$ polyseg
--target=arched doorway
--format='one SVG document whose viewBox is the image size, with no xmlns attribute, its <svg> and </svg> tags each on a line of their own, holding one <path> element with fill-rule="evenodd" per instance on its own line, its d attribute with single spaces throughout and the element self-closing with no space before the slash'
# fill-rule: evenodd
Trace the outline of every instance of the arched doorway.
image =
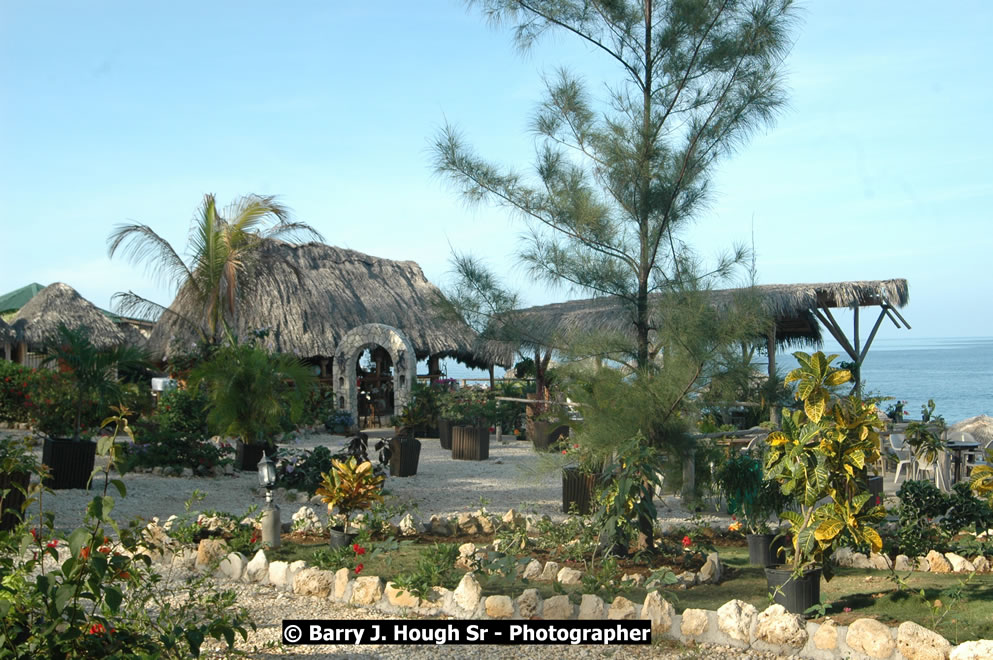
<svg viewBox="0 0 993 660">
<path fill-rule="evenodd" d="M 380 347 L 387 351 L 394 367 L 393 390 L 393 407 L 397 415 L 410 400 L 413 383 L 416 379 L 416 358 L 413 346 L 409 340 L 399 329 L 382 324 L 366 324 L 350 330 L 340 342 L 335 352 L 334 377 L 334 389 L 336 405 L 339 410 L 349 411 L 357 422 L 359 413 L 356 364 L 359 356 L 365 349 Z"/>
</svg>

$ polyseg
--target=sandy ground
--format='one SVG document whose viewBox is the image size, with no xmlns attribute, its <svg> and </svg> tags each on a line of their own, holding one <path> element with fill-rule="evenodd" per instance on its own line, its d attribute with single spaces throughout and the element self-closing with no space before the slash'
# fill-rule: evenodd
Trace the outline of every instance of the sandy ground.
<svg viewBox="0 0 993 660">
<path fill-rule="evenodd" d="M 530 443 L 505 438 L 502 443 L 492 436 L 489 459 L 485 461 L 452 460 L 449 450 L 442 450 L 438 439 L 423 439 L 417 475 L 408 478 L 388 477 L 385 488 L 394 500 L 425 521 L 433 514 L 448 515 L 477 510 L 484 505 L 489 512 L 501 514 L 512 508 L 524 513 L 533 513 L 561 520 L 561 472 L 547 457 L 534 452 Z M 166 477 L 143 473 L 128 473 L 123 479 L 127 487 L 127 497 L 119 498 L 113 486 L 108 491 L 115 499 L 113 516 L 120 524 L 135 518 L 165 518 L 185 512 L 185 504 L 197 490 L 204 495 L 203 500 L 192 505 L 191 510 L 215 510 L 243 516 L 252 504 L 261 505 L 264 496 L 254 472 L 236 473 L 229 476 L 207 477 Z M 41 506 L 56 513 L 56 527 L 70 530 L 81 524 L 86 504 L 103 490 L 103 477 L 95 477 L 91 490 L 62 490 L 44 496 Z M 304 450 L 323 444 L 334 451 L 346 444 L 346 438 L 327 434 L 301 436 L 292 447 Z M 667 497 L 659 503 L 660 519 L 669 523 L 686 522 L 690 517 L 678 498 Z M 291 492 L 288 497 L 277 490 L 277 500 L 286 521 L 302 505 Z M 704 519 L 714 524 L 728 524 L 727 516 L 708 513 Z M 40 507 L 36 502 L 28 513 L 36 516 Z M 107 459 L 97 456 L 97 466 L 105 465 Z M 370 435 L 388 435 L 387 430 Z"/>
</svg>

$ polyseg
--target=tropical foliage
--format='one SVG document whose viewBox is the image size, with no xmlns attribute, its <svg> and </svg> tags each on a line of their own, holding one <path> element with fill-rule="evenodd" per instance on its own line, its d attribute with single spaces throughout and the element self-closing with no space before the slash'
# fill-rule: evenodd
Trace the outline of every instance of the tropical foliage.
<svg viewBox="0 0 993 660">
<path fill-rule="evenodd" d="M 385 477 L 375 474 L 371 461 L 359 462 L 352 456 L 346 461 L 332 460 L 332 468 L 329 472 L 322 474 L 322 482 L 316 493 L 328 507 L 329 514 L 335 507 L 344 519 L 342 529 L 347 532 L 352 512 L 358 509 L 367 509 L 375 502 L 382 500 L 381 488 Z"/>
<path fill-rule="evenodd" d="M 131 292 L 115 294 L 120 311 L 144 316 L 158 316 L 164 312 L 179 318 L 196 331 L 205 344 L 218 344 L 224 337 L 230 337 L 240 301 L 244 292 L 271 275 L 272 266 L 262 249 L 265 239 L 291 240 L 298 237 L 323 241 L 319 233 L 307 224 L 290 220 L 289 210 L 271 196 L 247 195 L 238 199 L 221 214 L 213 194 L 206 194 L 191 228 L 185 261 L 170 244 L 150 227 L 143 224 L 118 225 L 110 236 L 108 253 L 112 258 L 119 249 L 134 264 L 145 263 L 146 269 L 176 289 L 179 304 L 169 309 Z"/>
<path fill-rule="evenodd" d="M 292 355 L 272 353 L 250 343 L 224 346 L 217 350 L 209 361 L 196 368 L 191 375 L 190 387 L 195 388 L 202 383 L 206 386 L 209 410 L 208 421 L 217 434 L 239 437 L 246 444 L 275 444 L 275 437 L 282 430 L 288 431 L 301 417 L 314 377 L 310 369 Z"/>
<path fill-rule="evenodd" d="M 866 468 L 880 458 L 879 430 L 883 427 L 876 413 L 875 401 L 853 395 L 839 396 L 834 389 L 852 380 L 850 371 L 833 368 L 830 363 L 838 356 L 825 356 L 821 351 L 811 355 L 798 351 L 794 355 L 801 366 L 787 374 L 786 383 L 797 383 L 795 396 L 803 408 L 795 411 L 783 410 L 782 430 L 770 434 L 767 441 L 770 447 L 765 463 L 766 477 L 778 481 L 782 494 L 793 497 L 798 510 L 781 512 L 780 516 L 791 524 L 792 547 L 791 566 L 798 573 L 815 564 L 822 564 L 826 580 L 832 576 L 830 557 L 833 549 L 843 544 L 850 544 L 879 552 L 882 547 L 881 537 L 873 526 L 885 517 L 885 509 L 873 502 L 866 483 Z"/>
<path fill-rule="evenodd" d="M 142 351 L 132 346 L 122 345 L 107 349 L 98 349 L 90 340 L 90 331 L 84 327 L 72 329 L 60 324 L 55 340 L 49 345 L 44 364 L 53 364 L 58 367 L 59 375 L 48 382 L 43 382 L 35 402 L 39 430 L 53 437 L 71 437 L 78 440 L 87 427 L 85 413 L 92 405 L 94 415 L 100 419 L 108 413 L 112 404 L 119 403 L 124 393 L 115 373 L 119 369 L 134 369 L 144 364 L 145 357 Z"/>
</svg>

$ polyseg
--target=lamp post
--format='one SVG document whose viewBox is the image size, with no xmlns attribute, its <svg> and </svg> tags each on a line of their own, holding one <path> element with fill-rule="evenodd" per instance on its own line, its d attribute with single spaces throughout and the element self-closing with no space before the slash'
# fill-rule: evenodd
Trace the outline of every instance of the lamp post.
<svg viewBox="0 0 993 660">
<path fill-rule="evenodd" d="M 279 547 L 281 543 L 281 524 L 279 507 L 273 502 L 272 489 L 276 481 L 275 465 L 268 455 L 264 454 L 257 466 L 260 485 L 266 488 L 266 501 L 261 520 L 262 542 L 264 546 L 272 548 Z"/>
</svg>

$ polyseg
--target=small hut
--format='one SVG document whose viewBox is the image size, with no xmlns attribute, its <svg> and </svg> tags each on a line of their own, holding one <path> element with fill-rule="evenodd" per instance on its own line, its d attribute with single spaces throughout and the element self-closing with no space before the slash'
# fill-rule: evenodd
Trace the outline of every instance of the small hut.
<svg viewBox="0 0 993 660">
<path fill-rule="evenodd" d="M 727 306 L 734 297 L 742 294 L 756 296 L 763 308 L 775 321 L 775 329 L 766 339 L 770 359 L 769 374 L 775 373 L 775 348 L 806 343 L 817 345 L 821 344 L 821 324 L 839 342 L 855 365 L 861 365 L 883 319 L 888 317 L 898 327 L 909 326 L 896 309 L 904 307 L 910 299 L 906 279 L 871 280 L 830 283 L 759 285 L 745 289 L 714 290 L 709 293 L 715 306 Z M 553 337 L 558 339 L 557 347 L 576 333 L 611 332 L 633 336 L 634 328 L 629 308 L 618 298 L 606 297 L 565 302 L 529 308 L 515 312 L 500 322 L 514 330 L 511 335 L 538 344 Z M 881 311 L 863 345 L 860 336 L 859 308 L 878 306 Z M 831 308 L 854 308 L 854 332 L 850 341 L 832 314 Z M 501 360 L 511 359 L 520 345 L 516 341 L 503 343 Z M 495 331 L 492 338 L 500 340 L 500 331 Z M 495 342 L 486 344 L 492 352 Z"/>
<path fill-rule="evenodd" d="M 236 335 L 245 336 L 258 329 L 267 329 L 270 347 L 274 350 L 312 359 L 326 376 L 337 346 L 350 330 L 368 324 L 381 324 L 399 329 L 409 338 L 418 360 L 430 358 L 433 372 L 438 359 L 452 357 L 471 367 L 484 367 L 490 364 L 474 351 L 476 335 L 466 324 L 441 318 L 437 303 L 441 291 L 426 279 L 420 267 L 412 261 L 394 261 L 319 243 L 293 245 L 267 238 L 260 261 L 272 269 L 268 275 L 249 283 L 232 325 Z M 152 358 L 164 360 L 189 351 L 198 338 L 197 330 L 177 317 L 198 318 L 198 314 L 184 303 L 181 291 L 166 313 L 161 316 L 149 338 L 147 346 Z"/>
<path fill-rule="evenodd" d="M 43 352 L 46 345 L 57 336 L 58 327 L 63 324 L 70 329 L 86 326 L 90 331 L 90 339 L 97 348 L 107 348 L 125 343 L 125 336 L 102 311 L 77 293 L 73 288 L 63 283 L 54 283 L 34 295 L 13 317 L 11 325 L 15 333 L 14 361 L 36 367 L 41 358 L 38 354 Z"/>
<path fill-rule="evenodd" d="M 3 359 L 7 360 L 11 360 L 11 351 L 15 336 L 14 330 L 0 317 L 0 346 L 2 346 L 2 351 Z"/>
</svg>

